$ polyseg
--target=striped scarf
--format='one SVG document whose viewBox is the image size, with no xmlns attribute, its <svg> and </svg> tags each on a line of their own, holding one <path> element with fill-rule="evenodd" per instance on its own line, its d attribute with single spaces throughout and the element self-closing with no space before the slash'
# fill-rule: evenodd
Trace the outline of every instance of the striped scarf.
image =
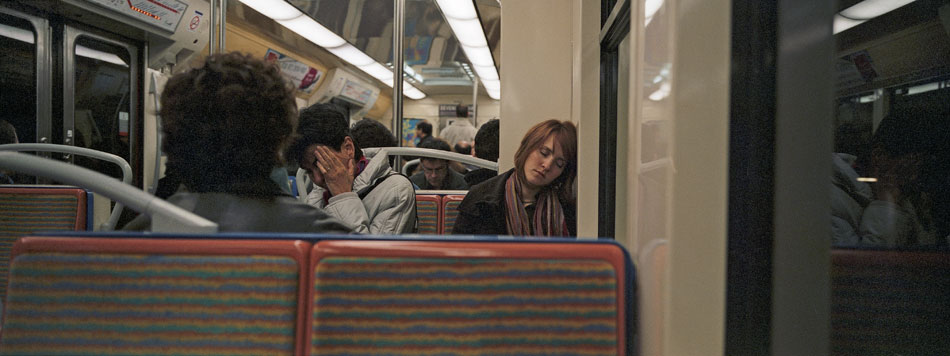
<svg viewBox="0 0 950 356">
<path fill-rule="evenodd" d="M 518 236 L 527 236 L 532 235 L 541 236 L 568 236 L 569 232 L 561 205 L 555 191 L 544 187 L 538 195 L 534 216 L 529 220 L 524 206 L 520 198 L 522 189 L 516 173 L 513 173 L 506 182 L 505 189 L 506 219 L 508 234 Z M 530 222 L 532 225 L 525 224 Z"/>
</svg>

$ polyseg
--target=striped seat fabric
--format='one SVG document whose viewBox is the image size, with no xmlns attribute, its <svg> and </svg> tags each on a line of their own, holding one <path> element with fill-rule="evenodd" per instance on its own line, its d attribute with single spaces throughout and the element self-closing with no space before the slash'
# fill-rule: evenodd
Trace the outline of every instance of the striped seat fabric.
<svg viewBox="0 0 950 356">
<path fill-rule="evenodd" d="M 442 199 L 442 221 L 441 225 L 444 234 L 451 234 L 453 228 L 458 215 L 458 208 L 465 195 L 445 195 Z"/>
<path fill-rule="evenodd" d="M 596 259 L 564 258 L 512 258 L 380 256 L 378 251 L 369 255 L 355 256 L 340 255 L 316 257 L 313 309 L 311 331 L 311 353 L 315 355 L 370 354 L 401 355 L 467 355 L 471 354 L 564 355 L 622 355 L 622 300 L 623 291 L 617 280 L 623 280 L 610 262 Z M 465 254 L 458 244 L 447 243 L 455 252 Z M 531 248 L 545 248 L 544 244 L 534 244 Z"/>
<path fill-rule="evenodd" d="M 85 190 L 74 187 L 28 186 L 1 186 L 0 191 L 0 298 L 5 298 L 6 293 L 8 269 L 11 249 L 17 238 L 39 231 L 76 230 L 85 230 L 87 223 L 86 215 L 87 209 L 87 195 Z"/>
<path fill-rule="evenodd" d="M 416 197 L 417 221 L 419 234 L 430 234 L 435 235 L 441 233 L 439 224 L 440 220 L 440 207 L 441 197 L 437 195 L 425 195 L 417 194 Z"/>
<path fill-rule="evenodd" d="M 294 354 L 297 343 L 300 264 L 293 256 L 234 253 L 234 245 L 247 244 L 247 241 L 216 241 L 217 247 L 180 253 L 171 253 L 173 247 L 188 251 L 187 245 L 196 241 L 164 240 L 164 252 L 132 247 L 122 252 L 116 251 L 103 253 L 70 251 L 55 247 L 38 249 L 16 254 L 11 267 L 11 284 L 0 346 L 0 354 L 67 354 L 71 355 L 150 354 L 200 354 L 259 355 Z M 101 244 L 144 243 L 155 248 L 154 240 L 102 240 Z M 213 254 L 215 249 L 226 250 L 230 247 L 230 254 Z"/>
</svg>

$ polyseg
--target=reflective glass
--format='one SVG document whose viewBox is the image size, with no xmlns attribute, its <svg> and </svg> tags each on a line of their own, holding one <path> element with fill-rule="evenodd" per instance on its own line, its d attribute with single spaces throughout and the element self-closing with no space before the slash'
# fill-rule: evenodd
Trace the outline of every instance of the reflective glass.
<svg viewBox="0 0 950 356">
<path fill-rule="evenodd" d="M 75 61 L 75 123 L 73 133 L 73 141 L 77 147 L 85 147 L 118 155 L 128 161 L 132 152 L 129 144 L 131 107 L 129 95 L 131 72 L 130 55 L 125 48 L 106 43 L 87 37 L 82 36 L 77 39 L 74 49 Z M 80 165 L 118 178 L 122 177 L 120 169 L 113 163 L 76 156 L 75 162 Z"/>
</svg>

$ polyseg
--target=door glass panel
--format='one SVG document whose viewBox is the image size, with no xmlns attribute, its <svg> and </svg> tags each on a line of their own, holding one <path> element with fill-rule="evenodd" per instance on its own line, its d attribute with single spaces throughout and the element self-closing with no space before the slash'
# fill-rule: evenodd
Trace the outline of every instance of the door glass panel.
<svg viewBox="0 0 950 356">
<path fill-rule="evenodd" d="M 75 146 L 89 148 L 118 155 L 128 161 L 130 157 L 129 135 L 131 106 L 129 97 L 131 70 L 129 52 L 124 48 L 86 37 L 78 37 L 74 48 L 75 68 L 75 102 L 73 140 Z M 121 170 L 113 163 L 76 156 L 75 162 L 80 165 L 121 179 Z"/>
<path fill-rule="evenodd" d="M 36 45 L 34 28 L 28 21 L 0 13 L 0 119 L 6 122 L 0 122 L 0 144 L 15 143 L 35 143 L 37 134 L 36 103 L 37 99 L 36 74 Z M 34 183 L 32 176 L 11 172 L 0 172 L 0 184 L 11 183 Z"/>
<path fill-rule="evenodd" d="M 0 14 L 0 109 L 0 119 L 7 121 L 15 127 L 19 142 L 26 143 L 36 142 L 36 55 L 35 32 L 32 26 L 28 21 L 10 16 Z M 7 135 L 0 135 L 0 144 L 10 143 Z"/>
</svg>

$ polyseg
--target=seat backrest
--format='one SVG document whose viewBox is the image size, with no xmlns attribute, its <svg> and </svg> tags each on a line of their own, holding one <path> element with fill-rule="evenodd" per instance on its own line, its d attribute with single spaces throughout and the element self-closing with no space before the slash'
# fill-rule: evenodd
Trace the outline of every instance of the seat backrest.
<svg viewBox="0 0 950 356">
<path fill-rule="evenodd" d="M 458 354 L 461 350 L 475 354 L 625 354 L 631 329 L 629 313 L 635 313 L 633 273 L 629 258 L 619 245 L 602 243 L 502 241 L 386 241 L 353 240 L 349 241 L 321 241 L 315 244 L 311 257 L 311 299 L 308 325 L 310 354 L 344 353 L 401 355 L 432 354 Z"/>
<path fill-rule="evenodd" d="M 441 196 L 435 195 L 417 194 L 416 197 L 417 221 L 419 234 L 428 234 L 435 235 L 441 233 L 440 228 L 441 213 L 440 209 L 441 201 Z"/>
<path fill-rule="evenodd" d="M 291 354 L 297 352 L 303 339 L 303 303 L 306 259 L 310 244 L 302 241 L 258 240 L 195 240 L 173 239 L 47 237 L 26 237 L 17 242 L 10 268 L 10 287 L 6 301 L 0 348 L 6 354 Z"/>
<path fill-rule="evenodd" d="M 6 293 L 8 269 L 11 249 L 17 238 L 39 231 L 72 230 L 87 230 L 91 225 L 88 212 L 93 211 L 90 207 L 91 200 L 84 189 L 66 186 L 46 186 L 12 185 L 10 186 L 0 186 L 0 298 L 4 298 Z"/>
<path fill-rule="evenodd" d="M 458 215 L 458 208 L 465 195 L 463 194 L 454 194 L 450 195 L 446 195 L 442 197 L 442 219 L 439 226 L 442 228 L 442 234 L 451 234 L 453 228 Z"/>
<path fill-rule="evenodd" d="M 927 355 L 946 354 L 950 347 L 950 260 L 950 252 L 894 251 L 832 249 L 832 272 L 831 355 Z"/>
</svg>

